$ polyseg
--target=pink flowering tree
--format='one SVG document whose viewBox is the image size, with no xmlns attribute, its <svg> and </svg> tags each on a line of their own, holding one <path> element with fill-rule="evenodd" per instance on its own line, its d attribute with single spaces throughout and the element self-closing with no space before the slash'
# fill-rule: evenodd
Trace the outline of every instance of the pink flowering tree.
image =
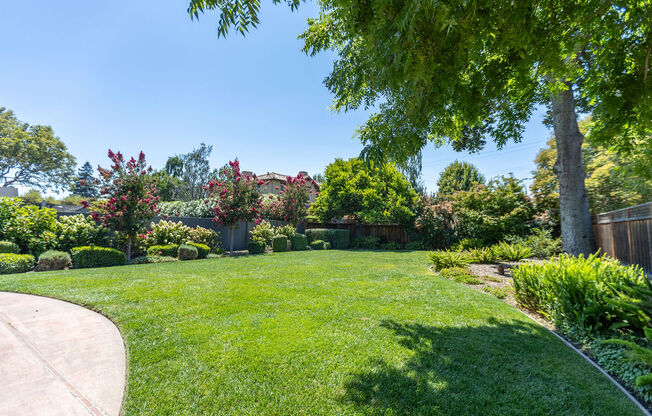
<svg viewBox="0 0 652 416">
<path fill-rule="evenodd" d="M 295 227 L 307 217 L 308 204 L 310 197 L 314 191 L 314 181 L 305 177 L 300 173 L 295 177 L 287 176 L 286 183 L 283 188 L 279 193 L 278 204 L 277 208 L 283 220 L 289 222 Z"/>
<path fill-rule="evenodd" d="M 256 176 L 242 175 L 240 171 L 239 163 L 237 159 L 220 170 L 220 179 L 211 181 L 206 188 L 209 192 L 209 198 L 204 201 L 212 211 L 216 222 L 221 225 L 231 227 L 230 240 L 230 256 L 233 252 L 234 232 L 238 222 L 242 221 L 259 223 L 262 208 L 259 186 L 265 182 L 257 179 Z"/>
<path fill-rule="evenodd" d="M 126 251 L 127 259 L 131 260 L 132 243 L 136 238 L 139 232 L 145 228 L 148 221 L 158 214 L 160 210 L 157 206 L 158 199 L 156 184 L 151 174 L 152 168 L 147 166 L 144 153 L 140 152 L 138 159 L 132 158 L 126 161 L 120 152 L 116 153 L 109 149 L 108 156 L 113 163 L 109 169 L 98 167 L 100 175 L 100 198 L 91 205 L 88 201 L 84 201 L 84 206 L 91 207 L 91 214 L 94 219 L 101 222 L 106 226 L 114 230 L 125 234 L 127 238 L 127 247 Z"/>
</svg>

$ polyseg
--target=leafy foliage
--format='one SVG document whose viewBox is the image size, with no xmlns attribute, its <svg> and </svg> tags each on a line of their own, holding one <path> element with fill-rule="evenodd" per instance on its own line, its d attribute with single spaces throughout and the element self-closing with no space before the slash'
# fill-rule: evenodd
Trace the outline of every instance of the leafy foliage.
<svg viewBox="0 0 652 416">
<path fill-rule="evenodd" d="M 486 182 L 484 177 L 475 166 L 467 162 L 454 161 L 443 170 L 437 183 L 438 191 L 441 194 L 447 195 L 452 194 L 458 191 L 468 191 L 477 185 Z"/>
<path fill-rule="evenodd" d="M 556 260 L 540 264 L 524 264 L 512 270 L 516 299 L 525 307 L 542 313 L 558 324 L 570 324 L 584 330 L 611 330 L 628 327 L 639 332 L 651 323 L 650 308 L 646 311 L 639 308 L 623 308 L 622 299 L 634 293 L 647 293 L 645 297 L 631 298 L 635 304 L 644 301 L 652 305 L 651 286 L 642 269 L 632 266 L 622 266 L 615 260 L 595 254 L 586 258 L 563 255 Z M 639 289 L 627 295 L 616 288 L 624 286 Z"/>
<path fill-rule="evenodd" d="M 446 250 L 441 250 L 439 251 L 433 251 L 428 253 L 428 257 L 430 261 L 433 265 L 434 271 L 439 271 L 446 268 L 463 267 L 470 262 L 467 253 L 463 253 L 454 251 Z"/>
<path fill-rule="evenodd" d="M 326 242 L 322 240 L 315 240 L 310 243 L 310 248 L 314 250 L 321 250 L 326 249 Z"/>
<path fill-rule="evenodd" d="M 272 239 L 272 250 L 275 252 L 283 252 L 288 251 L 288 238 L 284 235 L 275 235 Z"/>
<path fill-rule="evenodd" d="M 307 238 L 304 234 L 296 233 L 290 238 L 291 244 L 291 249 L 294 251 L 300 251 L 307 250 L 308 245 Z"/>
<path fill-rule="evenodd" d="M 127 260 L 131 258 L 132 243 L 148 221 L 159 213 L 157 203 L 159 199 L 156 186 L 151 176 L 152 167 L 147 167 L 144 153 L 140 152 L 138 159 L 132 158 L 126 161 L 120 152 L 115 153 L 109 149 L 108 155 L 113 163 L 109 169 L 98 168 L 101 176 L 102 186 L 100 193 L 103 197 L 92 206 L 87 201 L 86 206 L 91 206 L 91 214 L 93 219 L 101 221 L 107 227 L 125 234 L 127 238 Z"/>
<path fill-rule="evenodd" d="M 180 244 L 165 244 L 163 245 L 156 245 L 150 246 L 147 250 L 147 255 L 155 255 L 171 257 L 177 257 Z"/>
<path fill-rule="evenodd" d="M 310 178 L 304 178 L 300 172 L 296 177 L 287 176 L 285 184 L 278 197 L 278 209 L 279 211 L 277 215 L 295 227 L 306 218 L 308 203 L 313 192 L 313 186 L 308 181 L 313 182 Z"/>
<path fill-rule="evenodd" d="M 83 268 L 106 267 L 122 265 L 126 264 L 126 255 L 122 251 L 112 248 L 93 246 L 85 246 L 81 247 L 75 247 L 71 249 L 71 255 L 74 268 Z"/>
<path fill-rule="evenodd" d="M 70 191 L 74 195 L 85 198 L 95 198 L 99 196 L 99 191 L 91 164 L 87 160 L 79 169 L 76 176 L 74 178 Z"/>
<path fill-rule="evenodd" d="M 16 243 L 8 241 L 0 241 L 0 253 L 12 253 L 16 254 L 20 253 L 20 249 L 18 245 Z"/>
<path fill-rule="evenodd" d="M 192 242 L 187 242 L 186 245 L 194 247 L 197 251 L 197 255 L 196 258 L 201 259 L 203 259 L 207 257 L 211 250 L 209 246 L 205 244 L 198 243 Z"/>
<path fill-rule="evenodd" d="M 21 205 L 20 199 L 12 198 L 0 197 L 0 240 L 6 240 L 16 243 L 20 248 L 20 252 L 28 252 L 33 254 L 37 254 L 56 247 L 57 246 L 56 225 L 56 211 L 52 209 L 38 207 L 30 205 Z"/>
<path fill-rule="evenodd" d="M 198 256 L 198 251 L 197 247 L 191 245 L 185 244 L 183 244 L 178 247 L 178 256 L 179 260 L 193 260 L 197 258 Z"/>
<path fill-rule="evenodd" d="M 496 258 L 503 261 L 519 261 L 532 255 L 532 250 L 526 246 L 519 244 L 511 244 L 504 242 L 495 245 L 490 248 Z"/>
<path fill-rule="evenodd" d="M 361 237 L 357 237 L 351 240 L 351 247 L 359 249 L 363 249 L 372 250 L 380 248 L 380 238 L 373 236 L 363 236 Z"/>
<path fill-rule="evenodd" d="M 552 237 L 552 233 L 550 229 L 534 228 L 532 234 L 527 236 L 506 236 L 504 240 L 509 243 L 522 245 L 530 249 L 534 258 L 547 259 L 561 252 L 561 239 Z"/>
<path fill-rule="evenodd" d="M 12 111 L 0 106 L 0 180 L 5 181 L 2 186 L 19 185 L 36 188 L 41 190 L 50 189 L 64 189 L 68 187 L 75 163 L 75 159 L 68 151 L 64 143 L 54 133 L 51 127 L 38 125 L 31 126 L 18 120 Z"/>
<path fill-rule="evenodd" d="M 188 237 L 191 242 L 208 246 L 213 253 L 217 253 L 223 250 L 222 245 L 221 235 L 219 232 L 199 226 L 195 227 L 191 229 Z"/>
<path fill-rule="evenodd" d="M 212 146 L 201 143 L 199 148 L 193 150 L 186 154 L 172 156 L 167 161 L 165 167 L 165 172 L 176 181 L 171 181 L 173 184 L 170 197 L 187 201 L 207 198 L 208 194 L 206 189 L 204 189 L 204 185 L 217 176 L 217 172 L 211 171 L 210 166 L 209 158 L 213 150 Z"/>
<path fill-rule="evenodd" d="M 157 203 L 157 205 L 160 210 L 160 215 L 168 216 L 185 217 L 208 218 L 212 217 L 213 214 L 209 206 L 206 204 L 204 200 L 195 200 L 191 201 L 170 201 Z"/>
<path fill-rule="evenodd" d="M 249 254 L 263 254 L 265 251 L 267 245 L 265 242 L 258 240 L 250 240 L 248 243 L 248 248 Z"/>
<path fill-rule="evenodd" d="M 439 249 L 447 247 L 451 245 L 455 238 L 453 226 L 453 217 L 450 202 L 444 199 L 424 196 L 420 196 L 415 206 L 416 215 L 414 223 L 414 228 L 419 240 L 423 241 L 424 245 L 428 248 L 434 248 Z"/>
<path fill-rule="evenodd" d="M 490 264 L 498 262 L 500 258 L 496 252 L 496 251 L 491 248 L 487 247 L 477 249 L 473 248 L 468 250 L 469 257 L 470 263 L 485 264 Z"/>
<path fill-rule="evenodd" d="M 72 267 L 72 262 L 70 254 L 66 252 L 51 250 L 49 250 L 39 255 L 38 260 L 35 271 L 42 271 L 63 270 Z"/>
<path fill-rule="evenodd" d="M 78 215 L 68 216 L 63 215 L 59 217 L 54 229 L 58 241 L 57 248 L 61 250 L 68 251 L 75 246 L 96 245 L 101 245 L 104 241 L 106 237 L 107 231 L 106 227 L 99 225 L 90 217 L 79 214 Z"/>
<path fill-rule="evenodd" d="M 313 213 L 323 222 L 327 222 L 347 216 L 351 217 L 362 223 L 395 223 L 409 225 L 415 215 L 413 207 L 417 199 L 417 195 L 403 175 L 394 165 L 388 163 L 380 164 L 366 164 L 360 159 L 353 158 L 347 161 L 338 159 L 326 167 L 326 182 L 321 185 L 320 193 L 312 208 Z"/>
<path fill-rule="evenodd" d="M 0 274 L 23 273 L 29 271 L 33 269 L 35 265 L 35 259 L 33 255 L 26 254 L 4 253 L 0 253 Z"/>
<path fill-rule="evenodd" d="M 263 242 L 266 246 L 271 246 L 272 240 L 276 233 L 273 227 L 268 221 L 263 220 L 258 224 L 249 232 L 251 241 Z"/>
</svg>

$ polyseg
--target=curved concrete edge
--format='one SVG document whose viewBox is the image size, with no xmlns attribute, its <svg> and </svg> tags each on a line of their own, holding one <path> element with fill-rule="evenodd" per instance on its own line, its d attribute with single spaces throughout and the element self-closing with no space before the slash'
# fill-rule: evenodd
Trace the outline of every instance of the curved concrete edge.
<svg viewBox="0 0 652 416">
<path fill-rule="evenodd" d="M 0 291 L 0 372 L 5 380 L 0 391 L 0 415 L 23 415 L 28 414 L 117 416 L 121 414 L 126 388 L 127 357 L 125 343 L 116 325 L 102 314 L 72 303 L 48 297 Z"/>
</svg>

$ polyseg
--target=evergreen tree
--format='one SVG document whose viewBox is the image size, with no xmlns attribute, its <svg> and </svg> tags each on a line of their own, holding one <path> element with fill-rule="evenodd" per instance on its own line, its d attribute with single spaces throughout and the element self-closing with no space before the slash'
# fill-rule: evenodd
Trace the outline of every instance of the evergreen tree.
<svg viewBox="0 0 652 416">
<path fill-rule="evenodd" d="M 91 165 L 87 160 L 79 169 L 71 187 L 71 194 L 88 198 L 94 198 L 98 196 L 98 189 Z"/>
</svg>

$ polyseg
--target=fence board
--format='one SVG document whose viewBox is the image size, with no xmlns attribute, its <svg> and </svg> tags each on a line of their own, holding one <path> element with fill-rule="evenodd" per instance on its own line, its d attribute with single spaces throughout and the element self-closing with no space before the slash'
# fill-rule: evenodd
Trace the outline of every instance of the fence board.
<svg viewBox="0 0 652 416">
<path fill-rule="evenodd" d="M 648 274 L 652 274 L 652 201 L 644 204 L 610 212 L 599 214 L 594 228 L 598 247 L 610 256 L 618 259 L 624 263 L 640 265 Z"/>
</svg>

